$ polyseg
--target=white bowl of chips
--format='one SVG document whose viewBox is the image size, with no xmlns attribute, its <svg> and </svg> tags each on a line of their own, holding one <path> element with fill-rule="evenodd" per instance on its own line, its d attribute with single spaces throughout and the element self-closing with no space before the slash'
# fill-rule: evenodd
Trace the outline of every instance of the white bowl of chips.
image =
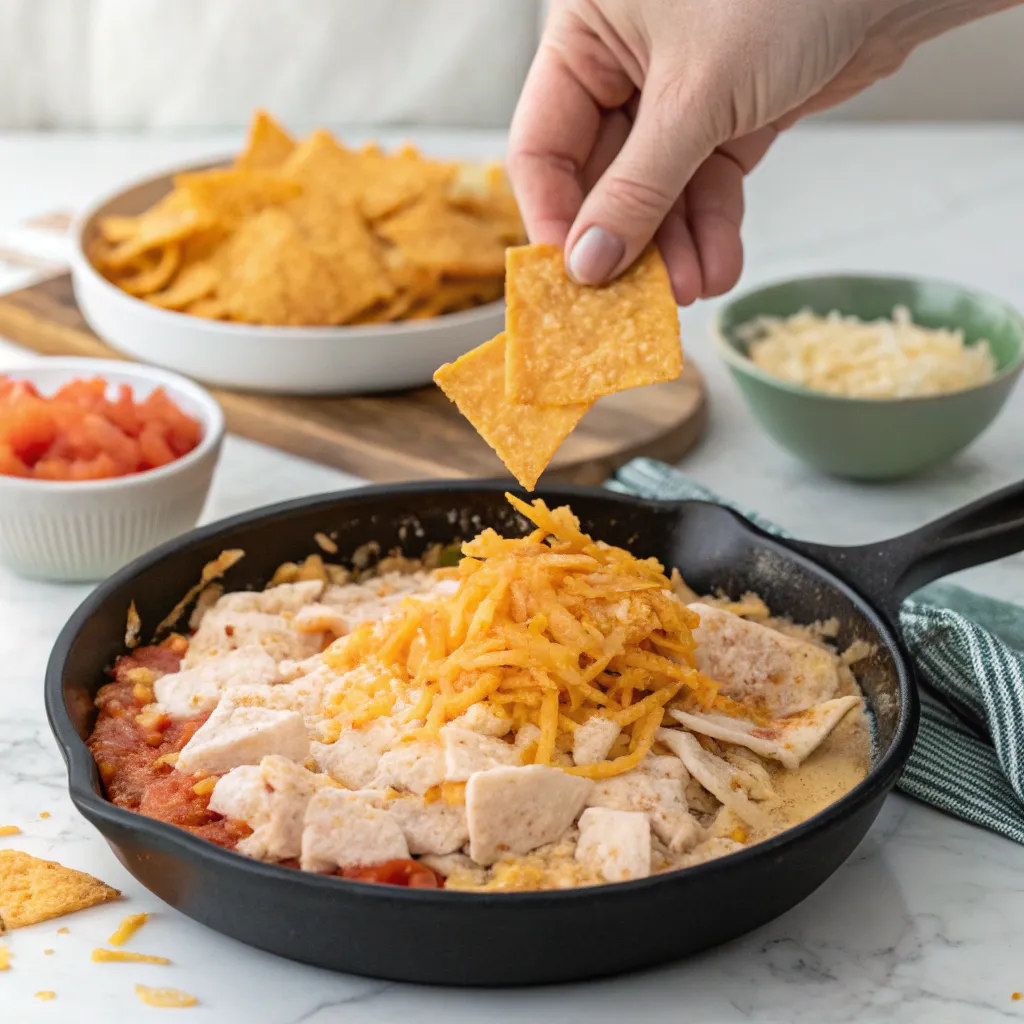
<svg viewBox="0 0 1024 1024">
<path fill-rule="evenodd" d="M 246 150 L 238 159 L 185 168 L 141 181 L 95 203 L 75 226 L 72 274 L 77 302 L 89 326 L 113 348 L 136 359 L 180 372 L 212 386 L 269 393 L 345 394 L 392 391 L 427 385 L 436 369 L 499 333 L 504 325 L 503 256 L 505 246 L 521 240 L 521 224 L 501 169 L 427 160 L 409 147 L 387 155 L 374 146 L 352 152 L 321 130 L 297 144 L 266 116 L 257 114 Z"/>
</svg>

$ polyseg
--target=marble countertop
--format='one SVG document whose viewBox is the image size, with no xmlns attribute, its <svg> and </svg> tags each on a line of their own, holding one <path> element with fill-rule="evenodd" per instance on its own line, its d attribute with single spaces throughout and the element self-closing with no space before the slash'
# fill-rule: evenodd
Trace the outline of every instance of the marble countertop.
<svg viewBox="0 0 1024 1024">
<path fill-rule="evenodd" d="M 143 1021 L 162 1017 L 135 1000 L 134 983 L 178 987 L 200 998 L 185 1020 L 261 1024 L 352 1022 L 615 1021 L 784 1022 L 983 1021 L 1024 1016 L 1024 1004 L 1010 999 L 1024 984 L 1024 849 L 900 797 L 891 797 L 867 839 L 843 868 L 802 905 L 751 935 L 685 963 L 630 977 L 573 986 L 495 992 L 423 988 L 336 975 L 262 954 L 201 927 L 160 903 L 131 878 L 67 799 L 64 769 L 44 718 L 42 674 L 53 639 L 88 588 L 24 582 L 0 570 L 0 822 L 24 829 L 4 844 L 81 868 L 123 889 L 128 901 L 15 932 L 4 940 L 14 955 L 11 970 L 0 974 L 0 1020 L 27 1024 L 38 1021 Z M 860 269 L 948 278 L 993 292 L 1024 308 L 1021 241 L 1024 224 L 1024 129 L 1005 127 L 845 127 L 798 129 L 782 140 L 749 184 L 746 286 L 799 273 Z M 1024 475 L 1024 393 L 1018 389 L 1000 420 L 969 452 L 922 478 L 889 485 L 859 485 L 823 478 L 791 459 L 760 434 L 712 350 L 706 326 L 714 304 L 704 303 L 682 313 L 685 348 L 706 373 L 711 397 L 709 432 L 681 466 L 701 482 L 762 511 L 806 539 L 849 544 L 894 535 Z M 19 221 L 55 209 L 79 208 L 97 195 L 168 165 L 232 149 L 233 136 L 91 137 L 0 134 L 0 226 L 0 247 L 26 242 Z M 230 437 L 204 518 L 210 520 L 280 499 L 352 486 L 352 477 Z M 170 967 L 90 963 L 89 952 L 109 935 L 123 914 L 145 910 L 154 915 L 132 947 L 172 958 Z M 1020 556 L 961 574 L 958 581 L 1024 604 L 1024 559 Z M 501 136 L 434 133 L 416 137 L 433 153 L 500 155 Z M 0 369 L 33 358 L 0 341 Z M 2 288 L 22 284 L 27 272 L 0 273 Z M 33 998 L 40 989 L 57 993 L 50 1003 Z"/>
</svg>

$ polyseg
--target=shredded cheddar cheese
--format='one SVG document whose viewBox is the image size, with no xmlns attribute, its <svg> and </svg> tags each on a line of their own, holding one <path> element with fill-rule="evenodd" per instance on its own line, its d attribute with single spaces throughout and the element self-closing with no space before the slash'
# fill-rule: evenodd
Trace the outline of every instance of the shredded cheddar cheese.
<svg viewBox="0 0 1024 1024">
<path fill-rule="evenodd" d="M 120 923 L 116 930 L 107 940 L 109 945 L 119 947 L 125 945 L 147 922 L 150 915 L 146 913 L 139 913 L 126 916 Z"/>
<path fill-rule="evenodd" d="M 669 702 L 729 710 L 730 702 L 718 697 L 717 685 L 694 668 L 692 631 L 699 617 L 674 596 L 671 582 L 657 559 L 638 559 L 627 551 L 591 539 L 568 508 L 549 509 L 542 500 L 527 504 L 508 494 L 509 503 L 536 528 L 524 538 L 504 538 L 489 528 L 463 546 L 460 564 L 439 574 L 458 585 L 454 592 L 406 599 L 383 631 L 373 622 L 359 627 L 326 650 L 324 659 L 345 681 L 328 703 L 322 738 L 330 744 L 346 729 L 357 729 L 402 707 L 406 723 L 423 722 L 409 737 L 428 738 L 479 703 L 493 716 L 510 721 L 513 736 L 529 724 L 539 735 L 524 747 L 526 763 L 565 766 L 574 730 L 595 713 L 609 717 L 623 728 L 629 745 L 609 760 L 567 769 L 589 778 L 606 778 L 633 769 L 649 753 Z"/>
<path fill-rule="evenodd" d="M 171 963 L 169 959 L 162 957 L 149 955 L 123 950 L 109 950 L 98 946 L 92 953 L 91 958 L 93 962 L 121 962 L 142 963 L 158 965 L 167 965 Z"/>
<path fill-rule="evenodd" d="M 176 989 L 168 988 L 155 988 L 136 983 L 135 992 L 141 1002 L 150 1007 L 163 1008 L 186 1008 L 195 1006 L 199 1003 L 196 997 Z"/>
</svg>

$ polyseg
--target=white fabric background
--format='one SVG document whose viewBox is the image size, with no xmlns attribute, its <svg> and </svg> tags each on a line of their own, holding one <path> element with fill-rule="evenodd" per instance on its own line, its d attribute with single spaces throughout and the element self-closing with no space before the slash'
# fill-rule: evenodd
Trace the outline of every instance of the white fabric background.
<svg viewBox="0 0 1024 1024">
<path fill-rule="evenodd" d="M 419 124 L 499 127 L 506 124 L 535 45 L 545 0 L 0 0 L 0 128 L 100 128 L 107 129 L 233 127 L 244 123 L 255 105 L 266 105 L 298 130 L 320 124 Z M 1024 7 L 986 20 L 923 47 L 900 74 L 827 116 L 831 118 L 964 119 L 1024 118 Z"/>
</svg>

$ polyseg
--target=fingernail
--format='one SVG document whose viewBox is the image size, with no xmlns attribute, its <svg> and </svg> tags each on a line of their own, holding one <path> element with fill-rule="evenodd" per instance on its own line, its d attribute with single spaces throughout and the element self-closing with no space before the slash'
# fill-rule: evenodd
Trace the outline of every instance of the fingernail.
<svg viewBox="0 0 1024 1024">
<path fill-rule="evenodd" d="M 591 226 L 582 235 L 571 250 L 568 262 L 568 272 L 576 282 L 588 285 L 600 284 L 606 281 L 621 261 L 625 252 L 625 244 L 621 239 L 599 226 Z"/>
</svg>

